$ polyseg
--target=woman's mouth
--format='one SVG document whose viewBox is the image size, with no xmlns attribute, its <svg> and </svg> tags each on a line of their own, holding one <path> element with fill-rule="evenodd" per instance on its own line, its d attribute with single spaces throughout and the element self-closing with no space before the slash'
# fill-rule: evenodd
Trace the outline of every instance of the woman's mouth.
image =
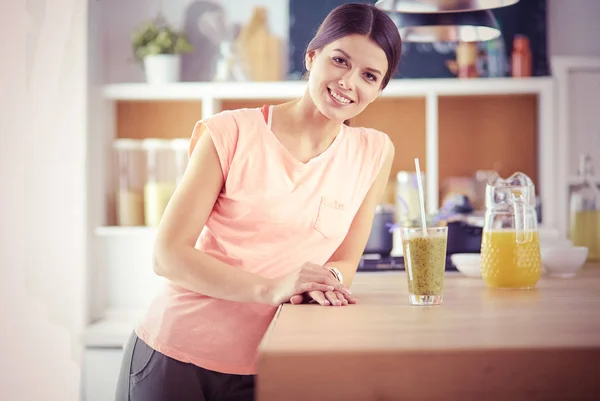
<svg viewBox="0 0 600 401">
<path fill-rule="evenodd" d="M 337 103 L 344 106 L 353 103 L 353 101 L 340 93 L 332 89 L 328 88 L 327 89 L 329 94 L 332 99 Z"/>
</svg>

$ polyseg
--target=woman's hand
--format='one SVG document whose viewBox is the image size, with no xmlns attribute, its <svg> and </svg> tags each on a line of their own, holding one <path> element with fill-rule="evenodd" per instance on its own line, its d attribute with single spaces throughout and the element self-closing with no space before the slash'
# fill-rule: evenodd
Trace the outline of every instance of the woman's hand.
<svg viewBox="0 0 600 401">
<path fill-rule="evenodd" d="M 310 291 L 304 294 L 298 295 L 293 296 L 290 300 L 290 304 L 299 304 L 303 303 L 314 302 L 318 303 L 323 306 L 342 306 L 350 304 L 355 304 L 358 302 L 349 295 L 346 295 L 343 293 L 335 290 L 333 291 Z"/>
<path fill-rule="evenodd" d="M 271 280 L 269 287 L 267 296 L 268 302 L 273 305 L 279 305 L 290 301 L 293 297 L 298 296 L 302 297 L 303 293 L 317 292 L 323 294 L 337 292 L 343 294 L 342 297 L 350 295 L 350 292 L 338 281 L 333 276 L 330 271 L 319 265 L 309 263 L 305 263 L 304 265 L 283 277 Z M 335 300 L 338 296 L 329 295 Z"/>
</svg>

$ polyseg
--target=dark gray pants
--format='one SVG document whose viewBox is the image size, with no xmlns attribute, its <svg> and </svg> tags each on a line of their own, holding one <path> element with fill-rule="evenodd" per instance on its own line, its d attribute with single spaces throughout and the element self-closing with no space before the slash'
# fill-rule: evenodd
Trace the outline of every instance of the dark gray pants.
<svg viewBox="0 0 600 401">
<path fill-rule="evenodd" d="M 184 363 L 173 359 L 153 349 L 132 333 L 126 346 L 117 385 L 115 401 L 254 401 L 254 391 L 255 375 L 238 375 L 228 374 L 207 370 L 189 363 Z"/>
</svg>

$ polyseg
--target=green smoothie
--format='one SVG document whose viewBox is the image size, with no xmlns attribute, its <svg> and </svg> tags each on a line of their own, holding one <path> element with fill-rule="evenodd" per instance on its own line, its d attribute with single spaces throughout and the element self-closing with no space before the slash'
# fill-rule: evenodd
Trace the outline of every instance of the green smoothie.
<svg viewBox="0 0 600 401">
<path fill-rule="evenodd" d="M 422 233 L 404 235 L 402 241 L 405 267 L 408 284 L 408 290 L 411 295 L 442 295 L 446 258 L 447 235 L 446 232 L 432 232 L 426 237 Z"/>
</svg>

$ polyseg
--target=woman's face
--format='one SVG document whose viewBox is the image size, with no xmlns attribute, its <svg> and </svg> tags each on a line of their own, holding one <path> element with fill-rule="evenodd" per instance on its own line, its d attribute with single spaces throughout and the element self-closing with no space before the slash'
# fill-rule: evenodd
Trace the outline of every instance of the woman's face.
<svg viewBox="0 0 600 401">
<path fill-rule="evenodd" d="M 377 98 L 381 91 L 381 84 L 388 67 L 387 59 L 384 51 L 367 37 L 362 35 L 349 35 L 330 43 L 321 49 L 309 52 L 306 57 L 306 66 L 309 73 L 309 92 L 316 106 L 323 115 L 332 120 L 340 122 L 354 117 L 359 114 L 372 102 Z"/>
</svg>

